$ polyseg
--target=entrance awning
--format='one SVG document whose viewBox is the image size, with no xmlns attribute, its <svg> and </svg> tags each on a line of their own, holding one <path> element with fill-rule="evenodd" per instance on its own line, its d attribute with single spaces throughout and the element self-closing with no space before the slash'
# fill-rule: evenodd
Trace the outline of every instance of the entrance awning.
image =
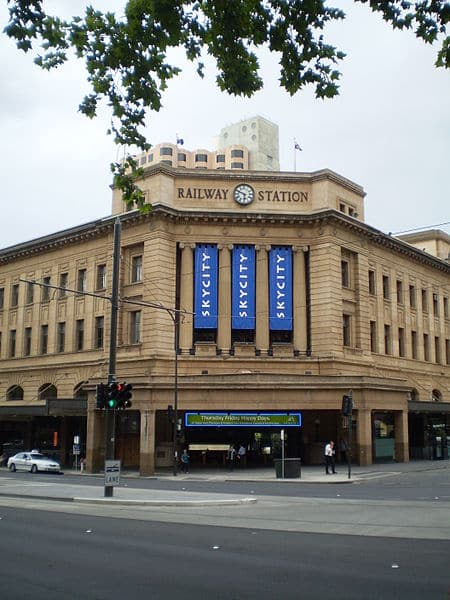
<svg viewBox="0 0 450 600">
<path fill-rule="evenodd" d="M 55 399 L 47 399 L 45 404 L 35 405 L 9 405 L 0 406 L 0 417 L 22 417 L 45 416 L 86 416 L 87 412 L 87 400 L 74 398 L 66 399 Z"/>
<path fill-rule="evenodd" d="M 450 413 L 450 403 L 438 402 L 409 401 L 408 404 L 408 412 L 435 413 Z"/>
</svg>

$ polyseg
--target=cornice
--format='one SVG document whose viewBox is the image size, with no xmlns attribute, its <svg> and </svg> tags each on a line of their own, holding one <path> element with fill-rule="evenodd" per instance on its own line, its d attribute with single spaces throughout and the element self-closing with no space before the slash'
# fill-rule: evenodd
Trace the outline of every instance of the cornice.
<svg viewBox="0 0 450 600">
<path fill-rule="evenodd" d="M 272 183 L 277 182 L 289 183 L 296 182 L 305 184 L 309 184 L 326 180 L 334 182 L 356 194 L 365 197 L 365 193 L 363 187 L 348 179 L 329 169 L 323 169 L 311 172 L 292 172 L 240 170 L 226 170 L 178 168 L 162 163 L 158 163 L 144 168 L 144 179 L 158 174 L 162 174 L 173 178 L 213 180 L 222 179 L 237 182 L 268 182 Z M 113 190 L 115 186 L 111 186 Z"/>
<path fill-rule="evenodd" d="M 438 269 L 450 274 L 450 264 L 390 235 L 384 233 L 366 224 L 332 209 L 327 209 L 308 214 L 288 213 L 251 213 L 239 211 L 215 211 L 178 209 L 161 204 L 156 204 L 150 213 L 145 215 L 136 210 L 119 215 L 123 226 L 127 227 L 153 219 L 160 218 L 175 223 L 216 223 L 231 224 L 235 223 L 287 225 L 315 224 L 340 226 L 396 253 L 406 256 L 415 261 Z M 112 232 L 117 215 L 108 217 L 14 246 L 0 250 L 0 264 L 5 264 L 21 258 L 104 236 Z"/>
</svg>

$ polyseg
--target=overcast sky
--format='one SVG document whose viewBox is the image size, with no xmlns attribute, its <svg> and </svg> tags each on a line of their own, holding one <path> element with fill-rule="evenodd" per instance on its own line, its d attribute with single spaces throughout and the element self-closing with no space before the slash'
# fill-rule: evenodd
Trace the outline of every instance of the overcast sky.
<svg viewBox="0 0 450 600">
<path fill-rule="evenodd" d="M 175 142 L 176 134 L 183 138 L 187 149 L 213 148 L 213 140 L 223 126 L 259 114 L 279 125 L 281 170 L 294 170 L 293 137 L 304 148 L 296 157 L 297 171 L 307 171 L 329 168 L 363 186 L 366 192 L 366 222 L 385 232 L 397 232 L 450 222 L 450 71 L 433 67 L 438 48 L 427 46 L 408 32 L 394 32 L 365 5 L 336 0 L 330 4 L 344 8 L 348 16 L 344 22 L 330 26 L 327 40 L 346 52 L 340 96 L 335 100 L 318 101 L 309 89 L 291 97 L 279 87 L 276 56 L 260 56 L 266 88 L 251 99 L 238 99 L 219 92 L 215 86 L 213 69 L 203 81 L 197 77 L 192 66 L 183 64 L 183 74 L 171 83 L 163 98 L 164 109 L 149 116 L 147 134 L 150 143 Z M 78 103 L 88 91 L 82 63 L 75 61 L 49 74 L 33 65 L 31 57 L 19 52 L 5 34 L 0 33 L 1 76 L 0 91 L 0 164 L 3 224 L 1 248 L 84 223 L 111 214 L 111 199 L 109 163 L 118 158 L 116 147 L 106 133 L 108 118 L 107 113 L 92 121 L 77 112 Z M 124 2 L 110 0 L 91 3 L 97 7 L 120 10 Z M 5 3 L 0 4 L 0 29 L 8 22 Z M 67 0 L 62 4 L 76 11 L 84 2 Z M 439 227 L 450 234 L 450 226 Z"/>
</svg>

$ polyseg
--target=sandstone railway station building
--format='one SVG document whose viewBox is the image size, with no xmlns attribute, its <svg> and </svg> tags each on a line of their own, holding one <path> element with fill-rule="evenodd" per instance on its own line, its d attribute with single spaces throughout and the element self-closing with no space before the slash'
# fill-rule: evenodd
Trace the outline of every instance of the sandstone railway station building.
<svg viewBox="0 0 450 600">
<path fill-rule="evenodd" d="M 301 457 L 304 464 L 321 464 L 326 440 L 347 438 L 346 421 L 341 414 L 342 396 L 352 390 L 354 406 L 352 428 L 354 461 L 364 466 L 380 460 L 447 459 L 450 430 L 450 236 L 440 231 L 429 231 L 400 239 L 380 232 L 364 222 L 364 188 L 327 169 L 309 173 L 278 171 L 278 133 L 261 117 L 237 124 L 219 150 L 188 152 L 174 144 L 160 144 L 139 158 L 145 172 L 139 184 L 154 208 L 149 214 L 126 210 L 118 190 L 113 190 L 111 216 L 0 250 L 0 448 L 36 449 L 58 456 L 64 466 L 72 465 L 73 440 L 78 437 L 90 471 L 101 471 L 105 455 L 105 411 L 95 409 L 96 385 L 107 382 L 111 304 L 113 229 L 118 216 L 122 225 L 116 372 L 117 380 L 133 384 L 132 407 L 116 415 L 116 455 L 125 467 L 147 475 L 172 464 L 173 430 L 167 414 L 177 392 L 179 425 L 178 448 L 189 447 L 193 465 L 223 465 L 224 449 L 231 443 L 246 445 L 248 468 L 270 463 L 279 454 L 281 429 L 286 426 L 286 457 Z M 181 309 L 176 349 L 173 318 L 164 307 Z M 238 137 L 245 127 L 251 137 Z"/>
</svg>

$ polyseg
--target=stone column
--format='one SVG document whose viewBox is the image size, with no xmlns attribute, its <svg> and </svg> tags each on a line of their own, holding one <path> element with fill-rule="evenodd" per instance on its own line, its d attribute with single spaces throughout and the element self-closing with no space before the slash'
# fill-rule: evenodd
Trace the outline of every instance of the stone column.
<svg viewBox="0 0 450 600">
<path fill-rule="evenodd" d="M 304 253 L 301 248 L 294 248 L 293 265 L 293 278 L 294 310 L 293 314 L 294 320 L 294 329 L 293 333 L 294 349 L 304 352 L 307 350 L 307 317 L 306 294 L 305 267 L 305 260 Z"/>
<path fill-rule="evenodd" d="M 194 276 L 193 245 L 180 243 L 181 253 L 180 282 L 180 309 L 185 310 L 189 313 L 193 313 L 193 300 L 194 292 L 193 288 Z M 182 353 L 188 353 L 193 346 L 193 314 L 181 314 L 179 341 L 179 345 Z"/>
<path fill-rule="evenodd" d="M 256 349 L 263 355 L 267 355 L 269 344 L 269 316 L 268 263 L 268 252 L 271 246 L 256 246 L 257 265 L 256 266 L 256 330 L 255 334 L 256 338 Z"/>
<path fill-rule="evenodd" d="M 359 409 L 357 412 L 357 452 L 354 453 L 354 458 L 358 461 L 361 466 L 369 465 L 373 462 L 372 453 L 372 428 L 371 411 L 367 409 Z"/>
<path fill-rule="evenodd" d="M 409 454 L 408 431 L 408 417 L 407 410 L 395 412 L 395 460 L 398 462 L 409 462 Z"/>
<path fill-rule="evenodd" d="M 232 245 L 219 245 L 219 285 L 218 308 L 218 321 L 217 346 L 222 354 L 229 354 L 231 346 L 231 255 Z"/>
<path fill-rule="evenodd" d="M 103 470 L 105 458 L 105 411 L 94 410 L 95 396 L 95 391 L 93 397 L 88 401 L 87 420 L 86 447 L 86 471 L 92 473 Z"/>
<path fill-rule="evenodd" d="M 155 471 L 155 410 L 142 410 L 141 413 L 140 449 L 140 475 L 153 475 Z"/>
</svg>

